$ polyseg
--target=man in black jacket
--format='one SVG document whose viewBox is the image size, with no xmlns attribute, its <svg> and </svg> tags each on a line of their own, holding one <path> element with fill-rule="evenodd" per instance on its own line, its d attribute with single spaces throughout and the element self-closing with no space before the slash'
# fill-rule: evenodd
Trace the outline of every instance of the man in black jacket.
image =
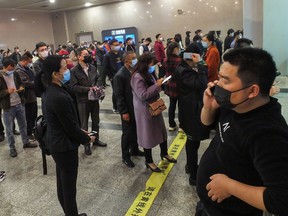
<svg viewBox="0 0 288 216">
<path fill-rule="evenodd" d="M 123 66 L 122 58 L 123 54 L 123 51 L 120 50 L 121 48 L 119 43 L 118 40 L 114 39 L 110 41 L 111 51 L 105 55 L 103 64 L 104 68 L 104 74 L 105 72 L 108 76 L 111 82 L 113 92 L 112 95 L 113 111 L 114 113 L 118 113 L 116 97 L 115 98 L 114 84 L 113 79 L 118 70 Z"/>
<path fill-rule="evenodd" d="M 102 147 L 106 147 L 108 145 L 99 140 L 99 124 L 100 120 L 99 115 L 99 100 L 88 100 L 88 92 L 91 90 L 96 90 L 96 88 L 99 84 L 99 75 L 95 66 L 91 64 L 92 58 L 87 50 L 83 48 L 80 48 L 76 51 L 79 62 L 79 64 L 73 68 L 72 68 L 71 72 L 71 76 L 70 85 L 72 89 L 76 95 L 81 124 L 81 128 L 88 131 L 88 120 L 91 113 L 92 125 L 92 131 L 98 132 L 96 141 L 92 144 Z M 85 144 L 85 155 L 91 155 L 90 143 Z"/>
<path fill-rule="evenodd" d="M 27 126 L 27 134 L 30 140 L 35 140 L 34 136 L 32 135 L 32 131 L 35 124 L 35 120 L 37 117 L 37 113 L 38 109 L 37 104 L 37 100 L 36 96 L 34 83 L 35 77 L 34 71 L 31 69 L 33 56 L 28 52 L 22 55 L 20 60 L 17 65 L 15 70 L 19 75 L 23 84 L 24 84 L 25 90 L 24 97 L 25 95 L 25 110 Z"/>
<path fill-rule="evenodd" d="M 216 124 L 216 133 L 207 150 L 203 155 L 199 165 L 197 176 L 197 190 L 200 200 L 197 206 L 196 215 L 231 216 L 262 216 L 264 210 L 279 216 L 287 216 L 288 208 L 287 204 L 288 196 L 288 126 L 281 113 L 281 106 L 275 98 L 269 97 L 269 92 L 276 75 L 276 67 L 272 57 L 269 53 L 260 49 L 248 48 L 234 49 L 224 54 L 223 58 L 224 62 L 219 73 L 219 81 L 208 83 L 208 87 L 204 93 L 204 105 L 202 109 L 201 118 L 202 123 L 206 125 Z"/>
<path fill-rule="evenodd" d="M 134 115 L 133 98 L 132 91 L 130 83 L 132 71 L 137 62 L 136 54 L 132 51 L 129 51 L 123 55 L 124 66 L 120 69 L 114 77 L 114 85 L 115 95 L 117 99 L 117 107 L 121 116 L 122 126 L 122 136 L 121 140 L 122 158 L 123 163 L 127 166 L 133 168 L 135 165 L 129 156 L 144 156 L 144 153 L 138 149 L 137 137 L 135 117 Z M 130 148 L 130 153 L 128 152 Z"/>
</svg>

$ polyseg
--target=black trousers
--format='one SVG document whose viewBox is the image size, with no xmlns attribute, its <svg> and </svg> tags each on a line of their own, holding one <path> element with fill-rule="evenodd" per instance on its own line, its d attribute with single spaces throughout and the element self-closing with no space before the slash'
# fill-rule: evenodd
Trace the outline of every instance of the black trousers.
<svg viewBox="0 0 288 216">
<path fill-rule="evenodd" d="M 33 103 L 29 103 L 25 104 L 25 110 L 27 126 L 27 136 L 32 135 L 32 131 L 35 124 L 35 121 L 37 117 L 37 110 L 38 112 L 37 102 L 31 102 Z"/>
<path fill-rule="evenodd" d="M 152 153 L 152 149 L 145 149 L 144 147 L 144 151 L 146 163 L 153 163 Z M 164 156 L 167 155 L 168 155 L 167 148 L 167 141 L 165 141 L 161 143 L 160 146 L 160 154 Z"/>
<path fill-rule="evenodd" d="M 2 114 L 2 109 L 0 109 L 0 135 L 4 135 L 4 126 L 2 120 L 2 116 L 1 118 Z"/>
<path fill-rule="evenodd" d="M 170 102 L 168 110 L 169 122 L 169 127 L 174 127 L 176 126 L 175 117 L 176 106 L 177 104 L 178 98 L 174 98 L 170 97 L 169 96 Z"/>
<path fill-rule="evenodd" d="M 114 92 L 114 84 L 113 80 L 111 80 L 112 92 L 112 99 L 113 109 L 117 110 L 117 102 Z"/>
<path fill-rule="evenodd" d="M 187 139 L 185 147 L 186 147 L 186 151 L 187 163 L 188 168 L 190 171 L 191 177 L 194 179 L 196 179 L 198 166 L 198 150 L 200 145 L 200 141 L 194 141 Z"/>
<path fill-rule="evenodd" d="M 130 116 L 130 121 L 124 121 L 121 117 L 122 125 L 122 131 L 121 144 L 122 154 L 122 158 L 125 158 L 130 157 L 129 149 L 132 154 L 138 152 L 137 134 L 136 127 L 136 123 L 134 118 Z"/>
<path fill-rule="evenodd" d="M 78 108 L 81 125 L 81 128 L 87 131 L 88 131 L 88 120 L 91 113 L 92 126 L 92 130 L 97 132 L 97 138 L 99 138 L 99 124 L 100 120 L 99 115 L 99 101 L 97 100 L 95 101 L 90 101 L 86 103 L 78 103 Z"/>
<path fill-rule="evenodd" d="M 52 153 L 52 156 L 56 164 L 57 191 L 57 193 L 58 199 L 61 205 L 66 216 L 78 216 L 78 210 L 76 200 L 76 188 L 78 169 L 78 149 L 76 150 L 66 152 Z"/>
<path fill-rule="evenodd" d="M 97 69 L 99 73 L 99 78 L 101 82 L 102 87 L 103 86 L 106 86 L 106 73 L 104 69 L 104 66 L 100 65 L 99 66 L 98 64 Z"/>
<path fill-rule="evenodd" d="M 200 200 L 197 204 L 196 209 L 195 216 L 210 216 L 210 215 L 205 208 L 205 207 L 201 201 Z"/>
</svg>

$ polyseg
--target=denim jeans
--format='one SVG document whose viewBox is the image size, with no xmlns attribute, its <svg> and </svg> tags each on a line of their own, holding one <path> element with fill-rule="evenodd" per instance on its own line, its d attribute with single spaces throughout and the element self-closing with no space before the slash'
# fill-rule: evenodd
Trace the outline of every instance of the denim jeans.
<svg viewBox="0 0 288 216">
<path fill-rule="evenodd" d="M 7 140 L 8 138 L 8 144 L 10 149 L 15 149 L 15 141 L 13 133 L 13 124 L 15 117 L 17 120 L 20 132 L 21 137 L 23 144 L 25 144 L 29 143 L 29 139 L 27 135 L 27 127 L 25 113 L 25 108 L 23 104 L 19 104 L 8 109 L 3 110 L 3 117 L 6 130 Z"/>
</svg>

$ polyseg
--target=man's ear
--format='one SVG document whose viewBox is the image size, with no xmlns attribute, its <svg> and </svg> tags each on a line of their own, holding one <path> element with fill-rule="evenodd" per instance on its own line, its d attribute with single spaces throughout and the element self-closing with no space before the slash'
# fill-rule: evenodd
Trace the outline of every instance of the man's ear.
<svg viewBox="0 0 288 216">
<path fill-rule="evenodd" d="M 260 91 L 260 89 L 259 85 L 255 84 L 250 87 L 250 92 L 248 96 L 250 99 L 255 97 L 259 95 Z"/>
</svg>

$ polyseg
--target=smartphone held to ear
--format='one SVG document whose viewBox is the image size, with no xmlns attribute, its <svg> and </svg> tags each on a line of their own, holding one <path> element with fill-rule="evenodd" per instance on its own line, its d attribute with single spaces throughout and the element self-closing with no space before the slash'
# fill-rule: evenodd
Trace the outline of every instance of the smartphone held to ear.
<svg viewBox="0 0 288 216">
<path fill-rule="evenodd" d="M 214 95 L 215 87 L 217 86 L 214 86 L 210 88 L 210 90 L 212 94 L 213 95 Z"/>
</svg>

